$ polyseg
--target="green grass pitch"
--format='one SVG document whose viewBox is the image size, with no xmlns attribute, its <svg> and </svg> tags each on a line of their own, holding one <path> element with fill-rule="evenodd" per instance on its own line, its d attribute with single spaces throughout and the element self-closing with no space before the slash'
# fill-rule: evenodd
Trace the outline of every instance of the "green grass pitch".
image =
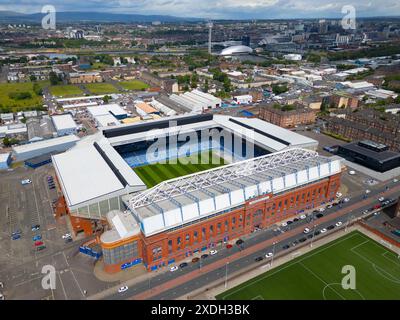
<svg viewBox="0 0 400 320">
<path fill-rule="evenodd" d="M 347 300 L 400 299 L 400 260 L 397 254 L 359 232 L 355 231 L 349 234 L 284 264 L 221 294 L 215 297 L 220 300 L 287 300 L 291 299 L 298 300 L 302 299 L 311 300 Z M 344 265 L 351 265 L 355 267 L 356 275 L 356 289 L 343 289 L 341 285 L 342 280 L 345 274 L 340 273 Z"/>
<path fill-rule="evenodd" d="M 178 159 L 176 164 L 166 162 L 165 164 L 160 163 L 152 164 L 134 168 L 135 173 L 139 176 L 146 185 L 146 186 L 150 188 L 154 186 L 163 181 L 198 172 L 218 167 L 222 165 L 227 164 L 223 159 L 216 155 L 212 152 L 209 153 L 209 163 L 202 164 L 200 160 L 201 153 L 194 154 L 189 157 L 181 158 Z M 187 164 L 182 163 L 182 161 L 186 161 Z"/>
</svg>

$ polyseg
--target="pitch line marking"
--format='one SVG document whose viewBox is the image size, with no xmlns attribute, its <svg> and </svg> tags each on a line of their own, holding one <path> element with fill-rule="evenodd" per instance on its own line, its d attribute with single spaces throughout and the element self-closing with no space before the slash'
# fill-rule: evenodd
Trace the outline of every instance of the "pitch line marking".
<svg viewBox="0 0 400 320">
<path fill-rule="evenodd" d="M 337 241 L 336 241 L 325 247 L 317 249 L 315 249 L 316 251 L 308 256 L 299 259 L 298 261 L 289 263 L 289 264 L 284 267 L 270 273 L 271 274 L 266 274 L 262 277 L 249 282 L 248 284 L 235 290 L 228 294 L 223 297 L 223 301 L 227 297 L 232 295 L 245 288 L 263 280 L 294 265 L 326 250 L 331 247 L 335 246 L 335 245 L 354 237 L 355 236 L 359 236 L 362 234 L 360 233 L 356 233 L 347 236 Z"/>
</svg>

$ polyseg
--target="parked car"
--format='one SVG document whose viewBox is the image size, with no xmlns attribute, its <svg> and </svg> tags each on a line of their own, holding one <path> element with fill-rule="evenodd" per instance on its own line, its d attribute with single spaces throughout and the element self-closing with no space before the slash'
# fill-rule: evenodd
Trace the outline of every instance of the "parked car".
<svg viewBox="0 0 400 320">
<path fill-rule="evenodd" d="M 301 243 L 306 241 L 308 239 L 306 238 L 300 238 L 299 241 Z"/>
<path fill-rule="evenodd" d="M 47 246 L 44 245 L 36 247 L 37 252 L 38 251 L 41 251 L 47 248 L 45 247 Z"/>
<path fill-rule="evenodd" d="M 344 202 L 346 203 L 350 201 L 350 198 L 347 197 L 343 199 L 343 203 Z"/>
<path fill-rule="evenodd" d="M 174 266 L 170 268 L 170 271 L 173 272 L 177 270 L 178 270 L 178 266 Z"/>
<path fill-rule="evenodd" d="M 179 266 L 181 269 L 187 267 L 188 265 L 188 263 L 184 262 L 179 265 Z"/>
<path fill-rule="evenodd" d="M 300 215 L 300 219 L 302 220 L 306 219 L 306 215 L 302 214 L 304 215 Z"/>
<path fill-rule="evenodd" d="M 264 256 L 267 258 L 272 258 L 273 257 L 273 253 L 271 252 L 268 253 Z"/>
<path fill-rule="evenodd" d="M 62 239 L 64 239 L 71 238 L 71 234 L 69 233 L 65 233 L 67 234 L 62 235 Z"/>
<path fill-rule="evenodd" d="M 282 248 L 285 250 L 290 248 L 290 246 L 288 245 L 284 245 Z"/>
<path fill-rule="evenodd" d="M 261 256 L 257 257 L 255 259 L 256 262 L 259 262 L 263 260 L 263 257 Z"/>
<path fill-rule="evenodd" d="M 327 230 L 331 230 L 335 228 L 335 225 L 331 225 L 327 227 Z"/>
<path fill-rule="evenodd" d="M 383 197 L 379 197 L 378 200 L 380 202 L 382 202 L 386 199 Z"/>
<path fill-rule="evenodd" d="M 210 255 L 214 255 L 217 254 L 218 251 L 216 250 L 211 250 L 210 253 Z"/>
<path fill-rule="evenodd" d="M 322 233 L 324 233 L 328 231 L 326 230 L 328 229 L 324 228 L 319 231 Z"/>
<path fill-rule="evenodd" d="M 36 246 L 40 246 L 44 244 L 43 241 L 35 241 L 34 245 Z"/>
<path fill-rule="evenodd" d="M 192 259 L 192 263 L 197 263 L 200 259 L 201 258 L 196 257 Z"/>
<path fill-rule="evenodd" d="M 284 221 L 281 225 L 282 227 L 286 227 L 287 225 L 286 221 L 285 223 Z"/>
<path fill-rule="evenodd" d="M 201 258 L 204 259 L 208 257 L 208 254 L 205 254 L 201 255 Z"/>
<path fill-rule="evenodd" d="M 231 244 L 227 244 L 226 247 L 228 249 L 232 248 L 233 246 Z"/>
<path fill-rule="evenodd" d="M 118 293 L 123 293 L 127 291 L 129 289 L 128 286 L 123 286 L 118 289 Z"/>
<path fill-rule="evenodd" d="M 316 219 L 317 217 L 318 219 L 323 217 L 324 215 L 321 213 L 320 213 L 316 215 Z"/>
<path fill-rule="evenodd" d="M 17 240 L 21 238 L 21 235 L 20 234 L 16 234 L 12 236 L 11 239 L 13 240 Z"/>
<path fill-rule="evenodd" d="M 338 192 L 336 194 L 337 199 L 338 198 L 342 197 L 342 193 Z"/>
<path fill-rule="evenodd" d="M 237 245 L 241 245 L 245 242 L 241 239 L 238 239 L 236 242 Z"/>
<path fill-rule="evenodd" d="M 311 230 L 309 228 L 305 228 L 303 232 L 304 234 L 308 234 Z"/>
<path fill-rule="evenodd" d="M 42 239 L 42 236 L 40 235 L 36 235 L 32 238 L 34 242 L 35 241 L 38 241 Z"/>
<path fill-rule="evenodd" d="M 66 240 L 65 238 L 65 243 L 69 243 L 73 241 L 73 239 L 71 238 L 67 238 Z"/>
<path fill-rule="evenodd" d="M 21 229 L 19 229 L 15 230 L 14 232 L 12 232 L 11 236 L 20 235 L 21 235 L 22 231 Z"/>
<path fill-rule="evenodd" d="M 21 181 L 21 184 L 24 185 L 30 184 L 33 182 L 29 179 L 25 179 Z"/>
<path fill-rule="evenodd" d="M 38 231 L 40 229 L 40 225 L 36 224 L 38 225 L 33 225 L 31 228 L 32 231 Z"/>
</svg>

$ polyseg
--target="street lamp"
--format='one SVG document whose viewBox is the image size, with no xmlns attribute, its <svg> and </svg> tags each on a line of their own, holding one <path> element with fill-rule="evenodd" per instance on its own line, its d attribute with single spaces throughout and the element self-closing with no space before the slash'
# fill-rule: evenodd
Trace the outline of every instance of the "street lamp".
<svg viewBox="0 0 400 320">
<path fill-rule="evenodd" d="M 229 261 L 227 261 L 226 264 L 225 280 L 225 288 L 227 288 L 228 278 L 228 267 Z"/>
<path fill-rule="evenodd" d="M 311 240 L 310 246 L 312 249 L 313 243 L 313 241 L 315 236 L 315 232 L 317 225 L 312 226 L 314 227 L 313 232 L 313 236 Z"/>
<path fill-rule="evenodd" d="M 277 241 L 273 242 L 273 253 L 271 262 L 271 266 L 272 268 L 273 264 L 275 253 L 275 247 L 277 242 L 275 242 Z"/>
</svg>

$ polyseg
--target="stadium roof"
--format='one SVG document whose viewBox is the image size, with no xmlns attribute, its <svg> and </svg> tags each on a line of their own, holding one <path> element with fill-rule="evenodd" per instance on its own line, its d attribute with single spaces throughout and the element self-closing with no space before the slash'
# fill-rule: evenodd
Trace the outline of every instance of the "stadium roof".
<svg viewBox="0 0 400 320">
<path fill-rule="evenodd" d="M 226 48 L 221 51 L 220 55 L 230 55 L 241 54 L 252 53 L 253 51 L 250 47 L 242 45 L 236 45 L 238 46 L 233 46 Z"/>
<path fill-rule="evenodd" d="M 129 208 L 140 222 L 142 230 L 146 236 L 179 226 L 201 218 L 215 214 L 229 208 L 242 205 L 248 200 L 268 193 L 278 193 L 304 185 L 330 176 L 340 172 L 341 168 L 340 157 L 331 158 L 319 156 L 315 151 L 296 148 L 283 151 L 240 162 L 163 182 L 150 189 L 132 196 L 126 196 L 126 202 Z"/>
<path fill-rule="evenodd" d="M 106 197 L 116 192 L 123 194 L 145 188 L 145 185 L 129 166 L 111 146 L 104 140 L 100 140 L 93 143 L 89 143 L 84 147 L 77 147 L 65 153 L 52 156 L 52 160 L 55 168 L 67 203 L 71 210 L 77 205 L 89 204 L 94 201 L 99 201 L 102 197 Z"/>
</svg>

